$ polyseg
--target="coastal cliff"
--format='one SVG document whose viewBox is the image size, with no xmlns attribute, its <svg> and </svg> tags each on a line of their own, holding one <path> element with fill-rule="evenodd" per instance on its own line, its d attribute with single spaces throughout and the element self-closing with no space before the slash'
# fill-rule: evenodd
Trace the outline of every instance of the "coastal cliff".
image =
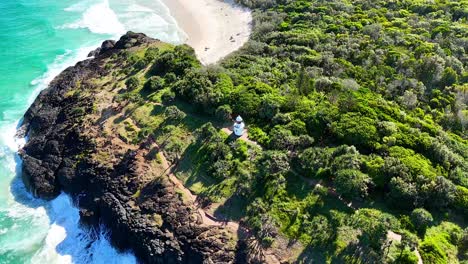
<svg viewBox="0 0 468 264">
<path fill-rule="evenodd" d="M 119 119 L 124 120 L 131 110 L 126 109 L 133 101 L 125 96 L 132 88 L 130 76 L 136 71 L 128 65 L 129 56 L 147 51 L 146 58 L 151 58 L 149 50 L 157 54 L 161 50 L 174 48 L 169 45 L 139 34 L 129 32 L 116 42 L 106 40 L 99 49 L 91 53 L 95 57 L 81 62 L 61 73 L 38 97 L 26 113 L 21 131 L 28 137 L 28 142 L 20 152 L 23 162 L 23 180 L 28 189 L 37 197 L 51 200 L 63 191 L 69 193 L 79 207 L 82 222 L 93 227 L 102 224 L 110 230 L 112 244 L 123 250 L 130 248 L 143 263 L 233 263 L 236 244 L 233 233 L 224 227 L 210 226 L 203 223 L 202 217 L 193 202 L 186 197 L 169 178 L 153 153 L 159 147 L 151 136 L 139 142 L 130 140 L 118 132 Z M 159 70 L 149 60 L 137 67 L 142 71 Z"/>
</svg>

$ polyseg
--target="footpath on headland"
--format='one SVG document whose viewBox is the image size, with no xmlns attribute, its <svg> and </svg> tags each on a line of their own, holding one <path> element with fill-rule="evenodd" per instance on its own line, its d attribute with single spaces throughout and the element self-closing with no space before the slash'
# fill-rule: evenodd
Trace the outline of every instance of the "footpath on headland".
<svg viewBox="0 0 468 264">
<path fill-rule="evenodd" d="M 247 238 L 251 235 L 248 229 L 239 224 L 239 222 L 226 220 L 217 218 L 207 210 L 198 203 L 197 196 L 190 191 L 177 176 L 173 173 L 173 169 L 178 165 L 176 164 L 170 164 L 167 160 L 162 150 L 159 153 L 162 167 L 166 169 L 164 170 L 166 174 L 175 187 L 183 193 L 185 197 L 189 198 L 192 203 L 196 206 L 202 222 L 204 225 L 213 226 L 217 226 L 227 228 L 234 232 L 232 233 L 238 234 Z M 272 264 L 277 264 L 281 263 L 281 262 L 272 250 L 266 250 L 263 254 L 265 263 Z M 238 138 L 238 140 L 243 140 L 250 144 L 260 147 L 258 143 L 249 139 L 246 131 L 243 136 Z M 230 127 L 226 127 L 221 130 L 229 135 L 233 133 L 232 129 Z"/>
</svg>

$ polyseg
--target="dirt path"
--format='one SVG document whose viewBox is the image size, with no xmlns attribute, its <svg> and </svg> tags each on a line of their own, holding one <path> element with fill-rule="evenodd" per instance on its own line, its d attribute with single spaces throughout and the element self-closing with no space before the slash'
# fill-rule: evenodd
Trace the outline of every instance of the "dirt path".
<svg viewBox="0 0 468 264">
<path fill-rule="evenodd" d="M 250 231 L 240 226 L 239 222 L 219 220 L 211 214 L 199 206 L 197 200 L 197 196 L 192 193 L 189 189 L 185 187 L 181 180 L 176 177 L 172 171 L 174 165 L 170 165 L 162 151 L 159 152 L 161 159 L 162 166 L 167 169 L 165 169 L 166 174 L 174 185 L 183 192 L 184 196 L 190 199 L 197 208 L 199 213 L 201 217 L 202 223 L 209 226 L 218 226 L 231 229 L 235 234 L 240 234 L 243 236 L 248 236 Z M 264 255 L 264 259 L 265 263 L 270 264 L 280 264 L 281 262 L 272 250 L 265 250 Z M 247 138 L 247 133 L 245 133 L 240 139 L 245 141 L 260 148 L 262 147 L 258 143 L 251 140 Z M 230 135 L 233 131 L 228 128 L 223 128 L 222 130 Z"/>
<path fill-rule="evenodd" d="M 418 259 L 418 264 L 423 264 L 422 258 L 418 250 L 419 249 L 415 249 L 415 253 Z"/>
<path fill-rule="evenodd" d="M 220 226 L 229 228 L 237 234 L 241 228 L 239 224 L 235 222 L 229 221 L 224 221 L 216 219 L 213 215 L 210 214 L 206 211 L 201 208 L 197 202 L 197 196 L 195 195 L 187 188 L 184 185 L 172 172 L 173 166 L 169 164 L 169 163 L 163 153 L 160 150 L 159 154 L 161 158 L 161 162 L 163 167 L 165 168 L 166 174 L 174 185 L 183 192 L 184 196 L 190 199 L 197 208 L 202 220 L 203 224 L 211 226 Z"/>
<path fill-rule="evenodd" d="M 172 172 L 172 167 L 169 163 L 164 155 L 160 152 L 162 163 L 164 168 L 167 168 L 168 173 L 167 174 L 172 183 L 183 192 L 185 196 L 189 198 L 198 208 L 198 211 L 202 219 L 203 224 L 213 226 L 220 226 L 227 227 L 236 232 L 238 232 L 242 227 L 236 222 L 218 220 L 212 215 L 198 206 L 197 200 L 197 196 L 192 193 Z M 323 187 L 328 188 L 328 190 L 333 195 L 337 197 L 351 209 L 358 210 L 351 203 L 347 203 L 338 195 L 334 189 L 323 185 L 322 181 L 307 178 L 295 172 L 292 172 L 295 174 L 311 186 L 316 187 Z M 264 254 L 266 263 L 273 264 L 281 263 L 272 251 L 266 251 Z M 401 235 L 389 230 L 387 233 L 387 239 L 401 242 Z M 243 140 L 252 145 L 262 148 L 258 143 L 249 139 L 247 131 L 239 139 Z M 413 251 L 418 258 L 418 264 L 424 264 L 417 248 Z M 229 135 L 233 133 L 232 129 L 226 127 L 221 130 Z"/>
<path fill-rule="evenodd" d="M 387 233 L 387 239 L 397 241 L 397 242 L 401 242 L 402 236 L 390 230 Z"/>
<path fill-rule="evenodd" d="M 390 240 L 396 241 L 401 243 L 402 235 L 396 233 L 390 230 L 387 233 L 387 239 Z M 423 264 L 422 258 L 417 248 L 415 248 L 414 252 L 418 259 L 418 264 Z"/>
<path fill-rule="evenodd" d="M 240 139 L 252 145 L 259 147 L 261 149 L 262 147 L 256 142 L 248 138 L 248 130 L 246 129 L 244 133 L 241 137 L 237 137 Z M 230 136 L 233 132 L 232 127 L 225 127 L 221 129 L 223 130 L 222 131 L 226 133 Z"/>
<path fill-rule="evenodd" d="M 323 181 L 321 180 L 311 179 L 303 176 L 293 170 L 290 171 L 294 174 L 309 185 L 309 186 L 313 186 L 315 188 L 319 187 L 318 188 L 322 187 L 327 188 L 329 193 L 334 196 L 338 198 L 340 200 L 348 207 L 352 209 L 357 210 L 358 209 L 354 206 L 353 206 L 352 202 L 347 202 L 337 193 L 335 189 L 324 185 Z M 259 147 L 261 150 L 262 148 L 257 142 L 248 138 L 248 130 L 246 129 L 244 133 L 241 137 L 237 137 L 240 139 L 250 144 Z M 225 127 L 221 130 L 226 133 L 230 136 L 233 132 L 232 127 Z"/>
<path fill-rule="evenodd" d="M 311 186 L 316 187 L 323 187 L 327 188 L 330 194 L 336 197 L 340 200 L 348 207 L 354 210 L 360 209 L 354 206 L 353 206 L 352 202 L 347 202 L 332 188 L 323 185 L 323 181 L 319 180 L 310 179 L 303 176 L 294 171 L 292 171 L 294 174 Z M 401 242 L 402 236 L 390 230 L 387 233 L 387 239 L 396 241 Z M 258 143 L 248 138 L 248 131 L 246 130 L 245 132 L 239 139 L 243 140 L 248 143 L 255 146 L 262 148 Z M 265 256 L 267 263 L 280 263 L 276 257 L 276 256 L 270 253 L 265 253 Z M 422 258 L 417 248 L 416 248 L 414 252 L 418 258 L 418 264 L 423 264 Z M 229 135 L 233 133 L 232 127 L 225 127 L 221 130 Z M 180 182 L 176 177 L 172 175 L 179 183 L 183 186 Z M 191 191 L 187 190 L 189 193 Z"/>
</svg>

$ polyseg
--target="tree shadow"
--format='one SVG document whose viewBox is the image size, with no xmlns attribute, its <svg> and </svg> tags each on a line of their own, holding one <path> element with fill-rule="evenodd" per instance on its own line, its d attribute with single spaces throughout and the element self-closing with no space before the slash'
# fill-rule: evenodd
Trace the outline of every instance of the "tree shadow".
<svg viewBox="0 0 468 264">
<path fill-rule="evenodd" d="M 115 110 L 112 106 L 106 107 L 108 108 L 103 109 L 102 113 L 98 120 L 96 122 L 101 125 L 102 124 L 107 121 L 110 117 L 112 117 L 115 112 Z"/>
<path fill-rule="evenodd" d="M 196 185 L 201 184 L 205 187 L 211 186 L 217 183 L 215 180 L 207 175 L 206 170 L 205 163 L 200 159 L 204 155 L 200 153 L 203 151 L 200 145 L 194 142 L 189 145 L 181 155 L 181 157 L 176 167 L 174 167 L 173 172 L 176 176 L 184 175 L 182 180 L 185 186 L 190 189 Z"/>
<path fill-rule="evenodd" d="M 323 250 L 318 250 L 309 245 L 301 252 L 297 259 L 294 263 L 327 263 L 327 257 L 325 253 L 327 251 Z M 335 263 L 342 263 L 340 262 L 332 262 Z"/>
<path fill-rule="evenodd" d="M 230 196 L 224 203 L 219 206 L 218 206 L 214 212 L 214 216 L 217 218 L 221 219 L 225 219 L 228 221 L 240 221 L 246 214 L 248 204 L 249 204 L 247 200 L 243 198 L 238 195 L 234 194 L 235 195 Z"/>
<path fill-rule="evenodd" d="M 287 174 L 286 189 L 288 196 L 293 196 L 301 200 L 307 197 L 314 188 L 308 184 L 297 175 L 296 174 L 289 171 Z"/>
<path fill-rule="evenodd" d="M 138 91 L 141 97 L 145 99 L 149 99 L 152 96 L 158 93 L 161 90 L 154 91 L 149 88 L 146 84 L 146 83 L 142 86 L 144 87 Z"/>
<path fill-rule="evenodd" d="M 154 106 L 150 114 L 153 116 L 163 114 L 164 112 L 165 107 L 162 105 L 154 105 Z"/>
</svg>

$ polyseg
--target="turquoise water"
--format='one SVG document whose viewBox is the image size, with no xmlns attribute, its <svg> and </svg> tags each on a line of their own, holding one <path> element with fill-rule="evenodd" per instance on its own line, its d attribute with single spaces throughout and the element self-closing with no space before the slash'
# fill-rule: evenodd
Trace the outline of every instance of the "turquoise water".
<svg viewBox="0 0 468 264">
<path fill-rule="evenodd" d="M 180 30 L 164 5 L 156 0 L 87 0 L 81 1 L 61 0 L 1 0 L 0 5 L 0 172 L 0 263 L 135 263 L 135 258 L 129 253 L 119 253 L 112 248 L 103 234 L 96 240 L 90 238 L 88 231 L 80 229 L 78 212 L 65 194 L 50 202 L 35 199 L 26 192 L 22 183 L 18 177 L 20 161 L 15 153 L 23 140 L 15 138 L 16 128 L 22 116 L 39 92 L 62 70 L 85 58 L 89 51 L 96 47 L 105 39 L 114 38 L 129 30 L 141 32 L 168 42 L 179 43 L 185 41 L 185 34 Z"/>
</svg>

